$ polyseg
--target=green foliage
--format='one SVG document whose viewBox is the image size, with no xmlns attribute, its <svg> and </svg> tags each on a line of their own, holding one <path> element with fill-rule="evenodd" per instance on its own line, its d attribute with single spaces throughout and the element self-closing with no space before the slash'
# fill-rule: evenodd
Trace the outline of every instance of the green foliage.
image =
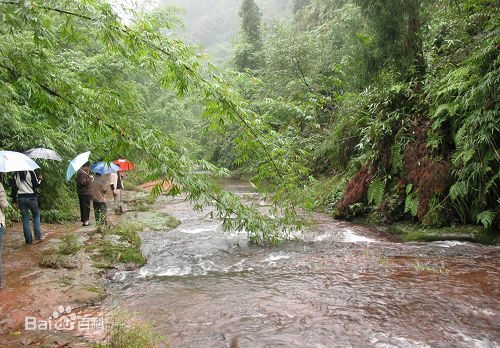
<svg viewBox="0 0 500 348">
<path fill-rule="evenodd" d="M 73 255 L 66 255 L 57 253 L 55 254 L 51 254 L 43 255 L 39 262 L 39 267 L 59 269 L 62 268 L 69 269 L 73 269 L 78 268 L 78 264 L 75 259 Z"/>
<path fill-rule="evenodd" d="M 463 223 L 480 221 L 477 216 L 489 207 L 493 207 L 498 196 L 499 172 L 498 150 L 499 129 L 497 121 L 500 115 L 498 89 L 500 77 L 498 50 L 499 39 L 495 32 L 500 23 L 495 7 L 484 1 L 466 1 L 461 4 L 442 11 L 433 24 L 434 35 L 438 36 L 436 47 L 431 56 L 436 77 L 432 79 L 429 94 L 435 105 L 431 112 L 433 122 L 432 131 L 440 137 L 452 142 L 453 150 L 452 161 L 456 182 L 449 191 L 454 206 Z M 442 147 L 447 145 L 445 141 L 440 141 Z"/>
<path fill-rule="evenodd" d="M 429 201 L 428 211 L 423 218 L 421 222 L 423 226 L 430 227 L 441 227 L 445 226 L 449 223 L 447 211 L 445 207 L 442 203 L 438 198 L 439 197 L 433 196 Z"/>
<path fill-rule="evenodd" d="M 140 250 L 141 242 L 138 232 L 144 230 L 142 225 L 135 223 L 124 225 L 117 225 L 108 230 L 104 230 L 102 238 L 100 239 L 94 244 L 87 247 L 90 250 L 94 252 L 93 260 L 102 267 L 106 265 L 113 265 L 117 263 L 134 263 L 140 266 L 144 265 L 147 260 Z M 118 237 L 120 241 L 119 243 L 114 241 L 114 237 Z"/>
<path fill-rule="evenodd" d="M 21 221 L 22 218 L 20 210 L 15 208 L 11 205 L 9 205 L 6 210 L 3 211 L 6 219 L 7 225 L 10 223 L 17 221 Z"/>
<path fill-rule="evenodd" d="M 77 253 L 82 247 L 82 243 L 81 243 L 79 238 L 76 234 L 72 233 L 67 233 L 61 238 L 60 243 L 58 249 L 59 253 L 63 255 L 73 255 Z"/>
<path fill-rule="evenodd" d="M 111 319 L 110 331 L 106 339 L 106 345 L 99 344 L 94 348 L 102 348 L 106 347 L 113 348 L 155 348 L 166 345 L 165 338 L 155 333 L 153 328 L 150 323 L 136 320 L 132 320 L 130 315 L 123 312 L 116 312 Z"/>
<path fill-rule="evenodd" d="M 369 205 L 370 204 L 372 204 L 378 207 L 380 206 L 384 197 L 384 193 L 385 189 L 386 181 L 378 177 L 373 180 L 369 186 L 368 191 L 368 196 L 367 196 Z"/>
<path fill-rule="evenodd" d="M 311 1 L 309 0 L 293 0 L 293 12 L 296 13 L 305 7 Z"/>
<path fill-rule="evenodd" d="M 492 226 L 496 216 L 496 212 L 495 212 L 491 210 L 485 210 L 477 215 L 476 217 L 476 221 L 477 223 L 481 223 L 485 228 L 489 228 Z"/>
<path fill-rule="evenodd" d="M 42 222 L 51 223 L 60 223 L 70 221 L 76 221 L 77 219 L 76 211 L 75 206 L 59 206 L 58 209 L 45 210 L 42 206 L 41 217 Z"/>
<path fill-rule="evenodd" d="M 396 142 L 392 145 L 391 150 L 391 174 L 395 174 L 400 173 L 403 169 L 403 152 L 404 148 L 401 142 Z"/>
<path fill-rule="evenodd" d="M 465 224 L 482 222 L 476 217 L 484 211 L 495 211 L 500 174 L 498 156 L 498 86 L 498 9 L 488 1 L 464 1 L 451 6 L 446 1 L 422 2 L 417 0 L 387 1 L 312 0 L 297 3 L 294 23 L 275 24 L 266 33 L 262 53 L 264 64 L 252 77 L 238 79 L 249 107 L 281 137 L 294 142 L 285 153 L 301 153 L 300 162 L 307 169 L 302 171 L 318 177 L 344 175 L 347 181 L 362 168 L 371 168 L 378 175 L 369 186 L 355 183 L 355 189 L 366 188 L 368 204 L 379 206 L 376 215 L 385 221 L 393 221 L 387 214 L 418 216 L 424 225 L 439 226 L 458 221 Z M 334 207 L 344 202 L 335 195 L 327 195 L 330 204 L 304 200 L 307 207 Z M 217 154 L 229 160 L 233 154 L 231 142 L 226 142 L 225 150 Z M 315 181 L 303 178 L 314 198 L 319 185 Z M 366 207 L 356 205 L 347 215 L 364 211 Z M 451 167 L 453 172 L 450 177 L 446 169 Z M 436 162 L 442 171 L 436 172 Z M 242 169 L 251 171 L 251 165 Z"/>
<path fill-rule="evenodd" d="M 27 148 L 37 146 L 51 147 L 69 159 L 81 151 L 92 149 L 93 155 L 110 161 L 124 154 L 148 173 L 148 180 L 162 179 L 175 182 L 170 194 L 187 193 L 187 198 L 198 202 L 201 208 L 215 207 L 217 216 L 223 219 L 225 228 L 246 229 L 254 241 L 265 240 L 278 240 L 287 234 L 295 220 L 293 206 L 287 198 L 289 189 L 302 174 L 290 159 L 283 157 L 282 144 L 256 114 L 247 109 L 239 93 L 220 76 L 211 65 L 205 63 L 194 48 L 162 34 L 162 29 L 172 27 L 163 16 L 135 13 L 133 26 L 127 26 L 120 21 L 108 3 L 100 0 L 82 1 L 52 0 L 41 5 L 31 2 L 0 2 L 0 9 L 4 20 L 0 24 L 0 38 L 2 45 L 0 56 L 0 113 L 11 115 L 9 120 L 1 119 L 0 148 L 23 151 Z M 197 158 L 192 146 L 172 133 L 166 133 L 168 127 L 157 124 L 161 114 L 168 117 L 168 109 L 172 104 L 183 105 L 172 100 L 184 96 L 202 101 L 201 110 L 206 132 L 222 137 L 228 129 L 239 129 L 237 156 L 240 163 L 247 163 L 251 156 L 262 161 L 256 164 L 256 180 L 271 180 L 276 186 L 276 195 L 273 200 L 274 217 L 262 215 L 256 207 L 246 207 L 236 196 L 220 190 L 207 176 L 201 177 L 191 174 L 197 169 L 210 171 L 215 176 L 226 175 L 226 171 Z M 153 101 L 155 93 L 152 84 L 170 91 L 164 104 L 158 105 Z M 55 173 L 64 169 L 50 162 Z M 53 174 L 61 188 L 61 176 Z M 54 201 L 64 194 L 55 192 Z M 180 128 L 188 129 L 191 125 L 187 123 Z"/>
<path fill-rule="evenodd" d="M 422 43 L 422 39 L 420 34 L 421 8 L 421 0 L 354 0 L 362 9 L 365 16 L 370 23 L 375 39 L 372 44 L 372 48 L 370 69 L 376 73 L 380 71 L 388 64 L 394 67 L 404 75 L 408 75 L 413 69 L 422 69 L 423 62 Z"/>
<path fill-rule="evenodd" d="M 246 69 L 256 69 L 259 65 L 259 59 L 258 54 L 262 47 L 261 21 L 262 15 L 261 10 L 253 0 L 243 0 L 239 11 L 239 15 L 241 19 L 240 43 L 236 47 L 235 52 L 234 63 L 237 70 L 242 71 Z"/>
<path fill-rule="evenodd" d="M 369 204 L 384 205 L 384 194 L 403 210 L 412 215 L 428 216 L 430 224 L 444 224 L 443 215 L 451 216 L 445 222 L 486 223 L 493 219 L 486 211 L 496 211 L 500 173 L 498 162 L 498 97 L 499 73 L 497 8 L 488 1 L 468 0 L 449 7 L 449 1 L 313 0 L 298 3 L 293 23 L 274 24 L 262 33 L 261 16 L 253 0 L 242 3 L 242 33 L 237 48 L 241 69 L 250 67 L 254 71 L 221 74 L 200 55 L 197 49 L 162 33 L 173 26 L 169 15 L 136 13 L 131 27 L 121 22 L 108 3 L 100 0 L 49 0 L 42 5 L 30 1 L 0 3 L 2 18 L 0 25 L 0 113 L 10 117 L 0 119 L 0 148 L 23 151 L 37 145 L 53 148 L 69 159 L 82 150 L 92 149 L 94 156 L 112 160 L 124 153 L 144 170 L 146 180 L 167 180 L 174 183 L 168 194 L 185 193 L 187 198 L 223 220 L 223 228 L 246 230 L 252 242 L 278 243 L 301 224 L 295 213 L 296 195 L 310 184 L 315 195 L 320 185 L 311 176 L 337 175 L 340 188 L 363 167 L 378 175 L 368 190 Z M 267 216 L 255 205 L 245 206 L 236 196 L 220 189 L 212 179 L 228 175 L 228 171 L 198 157 L 209 148 L 214 161 L 247 174 L 257 186 L 268 186 L 270 206 Z M 56 163 L 43 164 L 46 183 L 42 189 L 47 211 L 67 206 L 75 189 L 60 183 L 64 168 Z M 330 207 L 343 203 L 334 184 L 326 199 L 302 200 L 307 207 Z M 453 168 L 452 176 L 438 184 L 431 165 L 436 162 Z M 198 145 L 193 130 L 203 130 L 203 144 Z M 354 213 L 367 211 L 361 202 L 350 210 Z M 194 175 L 197 170 L 208 171 L 210 175 Z M 403 194 L 404 185 L 414 185 Z M 153 193 L 163 193 L 160 184 Z M 416 165 L 426 166 L 419 172 Z"/>
<path fill-rule="evenodd" d="M 324 177 L 315 180 L 311 180 L 311 182 L 306 182 L 294 192 L 294 199 L 298 204 L 306 209 L 311 211 L 318 210 L 323 211 L 330 214 L 334 212 L 335 207 L 341 200 L 347 184 L 346 176 L 339 175 L 338 176 Z"/>
<path fill-rule="evenodd" d="M 419 199 L 416 193 L 413 189 L 411 184 L 408 184 L 406 188 L 405 209 L 405 213 L 409 213 L 411 216 L 416 217 L 417 215 L 418 207 L 419 203 Z"/>
<path fill-rule="evenodd" d="M 346 215 L 347 218 L 350 218 L 364 214 L 367 210 L 365 206 L 361 203 L 356 203 L 349 206 L 348 205 L 348 209 Z"/>
</svg>

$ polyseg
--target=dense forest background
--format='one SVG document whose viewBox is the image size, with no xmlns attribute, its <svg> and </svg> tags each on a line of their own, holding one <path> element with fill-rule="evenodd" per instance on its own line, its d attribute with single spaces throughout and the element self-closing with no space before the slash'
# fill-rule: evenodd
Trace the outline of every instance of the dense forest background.
<svg viewBox="0 0 500 348">
<path fill-rule="evenodd" d="M 241 1 L 228 0 L 159 0 L 149 4 L 150 8 L 158 10 L 169 8 L 178 8 L 178 15 L 182 20 L 185 23 L 175 31 L 177 35 L 184 40 L 190 43 L 202 46 L 203 50 L 210 55 L 212 60 L 216 65 L 221 66 L 225 64 L 232 54 L 235 37 L 239 30 L 240 20 L 238 13 L 241 5 Z M 292 19 L 293 4 L 292 0 L 257 0 L 256 3 L 262 10 L 262 22 L 269 25 L 275 21 L 288 21 Z M 148 1 L 144 1 L 143 5 L 148 5 Z"/>
<path fill-rule="evenodd" d="M 240 30 L 234 43 L 232 67 L 243 74 L 232 76 L 245 97 L 249 108 L 279 136 L 284 156 L 302 165 L 303 174 L 295 190 L 295 200 L 312 209 L 320 209 L 344 218 L 366 213 L 374 221 L 388 223 L 409 218 L 422 226 L 440 227 L 452 224 L 482 224 L 487 227 L 498 226 L 499 140 L 499 12 L 498 3 L 484 0 L 456 1 L 434 1 L 402 0 L 394 1 L 296 0 L 291 3 L 292 20 L 276 21 L 265 24 L 266 8 L 257 1 L 243 0 L 239 10 Z M 253 162 L 243 166 L 234 161 L 234 150 L 238 145 L 238 129 L 229 137 L 217 143 L 212 159 L 225 166 L 250 174 L 260 164 Z"/>
<path fill-rule="evenodd" d="M 163 179 L 175 182 L 170 194 L 186 193 L 199 209 L 212 205 L 226 228 L 246 229 L 252 240 L 277 241 L 285 236 L 296 222 L 295 208 L 324 211 L 338 218 L 350 218 L 363 213 L 378 223 L 408 220 L 423 226 L 444 226 L 456 224 L 478 224 L 499 229 L 499 106 L 500 60 L 499 9 L 497 1 L 477 0 L 320 0 L 164 1 L 146 13 L 133 12 L 133 20 L 124 23 L 107 2 L 96 0 L 79 1 L 53 0 L 44 3 L 0 1 L 0 148 L 18 151 L 41 146 L 55 149 L 68 159 L 79 152 L 92 149 L 94 158 L 112 160 L 123 154 L 140 165 L 143 180 Z M 64 167 L 42 162 L 45 178 L 45 218 L 63 219 L 69 215 L 75 185 L 61 183 Z M 255 206 L 244 206 L 236 197 L 220 189 L 211 178 L 228 174 L 228 169 L 250 179 L 272 202 L 276 212 L 264 217 Z M 173 4 L 186 7 L 185 16 L 164 6 Z M 176 16 L 186 19 L 185 30 L 179 25 Z M 211 172 L 212 176 L 198 175 L 200 169 Z M 205 56 L 202 52 L 209 52 L 216 64 Z"/>
</svg>

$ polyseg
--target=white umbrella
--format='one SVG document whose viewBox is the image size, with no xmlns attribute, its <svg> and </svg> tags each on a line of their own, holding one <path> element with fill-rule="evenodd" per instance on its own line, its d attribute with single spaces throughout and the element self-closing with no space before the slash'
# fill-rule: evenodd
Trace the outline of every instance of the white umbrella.
<svg viewBox="0 0 500 348">
<path fill-rule="evenodd" d="M 53 150 L 45 148 L 34 148 L 25 152 L 26 155 L 31 158 L 45 159 L 50 160 L 62 161 L 61 157 L 58 153 Z"/>
<path fill-rule="evenodd" d="M 66 176 L 66 180 L 69 181 L 74 174 L 87 162 L 88 162 L 91 151 L 80 154 L 72 160 L 71 160 L 67 169 Z"/>
<path fill-rule="evenodd" d="M 5 172 L 28 171 L 32 171 L 40 167 L 30 158 L 22 153 L 10 151 L 0 151 L 0 172 Z"/>
</svg>

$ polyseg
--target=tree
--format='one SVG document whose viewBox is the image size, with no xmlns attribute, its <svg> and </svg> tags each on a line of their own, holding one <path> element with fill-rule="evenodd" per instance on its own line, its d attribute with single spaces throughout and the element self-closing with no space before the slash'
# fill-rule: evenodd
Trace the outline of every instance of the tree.
<svg viewBox="0 0 500 348">
<path fill-rule="evenodd" d="M 256 70 L 259 66 L 259 61 L 258 54 L 262 48 L 262 43 L 261 24 L 262 14 L 260 9 L 253 0 L 244 0 L 240 8 L 239 15 L 241 19 L 240 40 L 235 49 L 235 53 L 234 62 L 237 69 L 241 71 L 247 69 Z"/>
<path fill-rule="evenodd" d="M 310 1 L 311 0 L 293 0 L 293 12 L 296 13 L 298 12 L 306 6 L 307 6 Z"/>
<path fill-rule="evenodd" d="M 374 31 L 376 40 L 375 45 L 376 54 L 374 56 L 373 64 L 370 68 L 377 72 L 383 68 L 393 66 L 404 76 L 408 78 L 414 77 L 416 71 L 420 78 L 425 70 L 422 48 L 421 21 L 420 14 L 421 8 L 421 4 L 420 0 L 354 0 L 362 8 Z"/>
<path fill-rule="evenodd" d="M 0 1 L 0 10 L 3 19 L 0 23 L 0 39 L 2 46 L 0 53 L 0 136 L 2 149 L 21 150 L 36 146 L 49 146 L 71 158 L 78 151 L 91 147 L 96 154 L 111 160 L 124 153 L 143 167 L 150 180 L 159 179 L 173 182 L 173 188 L 167 193 L 174 195 L 184 192 L 189 200 L 196 202 L 196 209 L 214 207 L 213 215 L 221 218 L 225 229 L 246 229 L 252 241 L 276 242 L 290 230 L 294 212 L 289 205 L 282 210 L 278 205 L 290 186 L 283 179 L 295 170 L 276 150 L 272 134 L 262 128 L 256 115 L 246 110 L 239 94 L 219 76 L 212 66 L 206 64 L 192 47 L 162 34 L 162 28 L 170 26 L 160 18 L 136 13 L 133 26 L 126 26 L 117 16 L 107 2 L 99 0 L 74 1 L 66 0 L 50 0 L 41 4 L 29 1 Z M 206 131 L 222 137 L 228 127 L 239 127 L 237 159 L 243 163 L 253 157 L 267 160 L 257 169 L 261 179 L 271 178 L 271 182 L 279 183 L 273 217 L 260 214 L 256 206 L 246 206 L 234 195 L 219 188 L 210 177 L 191 174 L 195 168 L 205 169 L 215 176 L 227 175 L 227 171 L 198 158 L 171 135 L 148 123 L 140 84 L 133 77 L 148 74 L 159 88 L 169 89 L 179 97 L 190 95 L 200 100 Z M 157 186 L 155 193 L 161 193 L 161 186 Z"/>
</svg>

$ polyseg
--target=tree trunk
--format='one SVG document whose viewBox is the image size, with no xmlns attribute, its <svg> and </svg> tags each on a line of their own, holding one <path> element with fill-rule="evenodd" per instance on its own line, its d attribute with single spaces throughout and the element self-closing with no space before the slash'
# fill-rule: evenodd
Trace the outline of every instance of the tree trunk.
<svg viewBox="0 0 500 348">
<path fill-rule="evenodd" d="M 409 51 L 413 61 L 414 69 L 413 77 L 418 79 L 422 79 L 425 73 L 425 64 L 423 52 L 423 47 L 421 33 L 420 10 L 421 4 L 421 0 L 407 0 L 408 8 L 408 26 L 407 47 Z"/>
</svg>

